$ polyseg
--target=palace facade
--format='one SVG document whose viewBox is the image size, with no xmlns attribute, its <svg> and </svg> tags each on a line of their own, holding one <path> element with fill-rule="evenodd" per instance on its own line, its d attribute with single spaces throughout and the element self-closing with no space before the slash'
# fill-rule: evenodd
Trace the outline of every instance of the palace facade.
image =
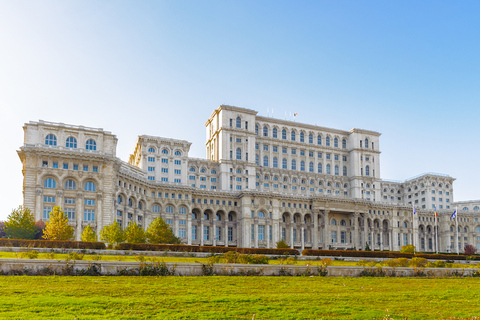
<svg viewBox="0 0 480 320">
<path fill-rule="evenodd" d="M 382 180 L 380 173 L 380 133 L 361 129 L 347 131 L 258 116 L 256 111 L 221 104 L 205 123 L 207 159 L 190 158 L 188 154 L 191 143 L 187 141 L 146 135 L 139 136 L 135 147 L 127 162 L 116 157 L 116 135 L 102 129 L 41 121 L 26 123 L 24 127 L 24 144 L 18 152 L 23 165 L 24 185 L 24 204 L 33 211 L 37 220 L 47 220 L 54 205 L 62 206 L 68 216 L 77 240 L 86 225 L 92 226 L 98 233 L 103 226 L 117 222 L 124 228 L 133 221 L 146 228 L 155 217 L 163 217 L 185 244 L 249 247 L 275 247 L 276 242 L 283 238 L 293 248 L 365 249 L 366 243 L 374 250 L 400 250 L 401 246 L 414 243 L 419 251 L 452 252 L 458 247 L 461 252 L 466 244 L 472 244 L 480 249 L 480 201 L 453 202 L 453 178 L 442 174 L 426 173 L 404 181 Z M 451 215 L 458 206 L 458 235 Z M 438 228 L 438 237 L 435 236 L 435 218 Z M 416 210 L 415 217 L 411 209 L 414 205 Z"/>
</svg>

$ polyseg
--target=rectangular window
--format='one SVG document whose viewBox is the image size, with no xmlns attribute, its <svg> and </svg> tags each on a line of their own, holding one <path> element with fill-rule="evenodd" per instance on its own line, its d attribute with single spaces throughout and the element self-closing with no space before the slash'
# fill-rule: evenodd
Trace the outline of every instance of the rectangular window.
<svg viewBox="0 0 480 320">
<path fill-rule="evenodd" d="M 291 154 L 294 155 L 296 154 L 296 149 L 294 148 L 291 149 Z"/>
<path fill-rule="evenodd" d="M 161 171 L 163 173 L 168 173 L 168 168 L 162 168 Z"/>
<path fill-rule="evenodd" d="M 73 170 L 78 170 L 78 164 L 74 164 L 73 166 Z"/>
<path fill-rule="evenodd" d="M 51 203 L 55 203 L 55 197 L 49 196 L 44 196 L 44 202 Z"/>
<path fill-rule="evenodd" d="M 309 151 L 309 157 L 314 157 L 314 152 L 313 151 Z"/>
<path fill-rule="evenodd" d="M 191 229 L 192 235 L 192 240 L 197 240 L 197 226 L 192 226 L 192 231 Z"/>
<path fill-rule="evenodd" d="M 263 150 L 266 151 L 268 151 L 269 148 L 267 147 L 270 147 L 266 144 L 263 145 Z"/>
<path fill-rule="evenodd" d="M 84 212 L 84 221 L 95 221 L 95 210 L 91 209 L 85 209 Z"/>
<path fill-rule="evenodd" d="M 181 183 L 181 179 L 174 179 L 174 183 Z"/>
<path fill-rule="evenodd" d="M 195 176 L 189 176 L 189 180 L 195 180 Z"/>
<path fill-rule="evenodd" d="M 93 199 L 84 199 L 84 205 L 95 205 L 95 200 Z"/>
<path fill-rule="evenodd" d="M 151 172 L 155 171 L 155 167 L 153 167 L 149 166 L 148 169 L 149 172 Z"/>
<path fill-rule="evenodd" d="M 269 232 L 268 236 L 270 241 L 272 241 L 272 226 L 269 226 Z"/>
<path fill-rule="evenodd" d="M 181 170 L 177 169 L 175 169 L 174 172 L 174 174 L 181 174 Z"/>
<path fill-rule="evenodd" d="M 173 220 L 171 219 L 166 219 L 166 223 L 170 225 L 173 225 Z"/>
<path fill-rule="evenodd" d="M 282 153 L 286 154 L 287 152 L 287 148 L 286 147 L 282 147 Z"/>
<path fill-rule="evenodd" d="M 254 227 L 255 227 L 252 223 L 251 228 L 251 239 L 253 242 L 255 238 L 254 237 Z"/>
<path fill-rule="evenodd" d="M 221 236 L 221 227 L 216 227 L 216 236 L 215 234 L 216 241 L 221 241 L 222 237 Z"/>
<path fill-rule="evenodd" d="M 74 204 L 76 203 L 76 199 L 74 198 L 64 198 L 64 203 L 67 204 Z"/>
<path fill-rule="evenodd" d="M 337 243 L 337 231 L 331 231 L 331 242 L 333 243 Z"/>
<path fill-rule="evenodd" d="M 88 165 L 83 165 L 83 171 L 88 171 Z"/>
<path fill-rule="evenodd" d="M 331 159 L 331 155 L 332 154 L 328 153 L 327 152 L 326 157 L 327 160 Z"/>
<path fill-rule="evenodd" d="M 216 182 L 216 178 L 211 178 L 211 182 Z"/>
<path fill-rule="evenodd" d="M 181 165 L 181 160 L 174 160 L 174 164 L 177 165 Z"/>
<path fill-rule="evenodd" d="M 52 210 L 52 207 L 44 207 L 43 210 L 43 219 L 49 219 L 49 214 Z"/>
<path fill-rule="evenodd" d="M 179 237 L 182 238 L 186 238 L 186 228 L 184 227 L 180 227 L 179 230 Z"/>
<path fill-rule="evenodd" d="M 305 156 L 305 150 L 300 150 L 300 154 L 301 156 Z"/>
<path fill-rule="evenodd" d="M 322 158 L 322 153 L 320 152 L 318 152 L 317 156 L 318 154 L 318 158 Z"/>
<path fill-rule="evenodd" d="M 278 147 L 277 146 L 273 146 L 273 152 L 278 152 Z"/>
<path fill-rule="evenodd" d="M 69 166 L 68 163 L 63 163 L 63 169 L 68 169 Z"/>
<path fill-rule="evenodd" d="M 155 177 L 153 176 L 148 176 L 148 180 L 153 181 L 155 180 Z"/>
<path fill-rule="evenodd" d="M 168 182 L 168 178 L 161 178 L 161 181 L 164 182 Z"/>
<path fill-rule="evenodd" d="M 285 242 L 286 238 L 286 229 L 284 228 L 282 228 L 282 240 L 284 240 Z"/>
<path fill-rule="evenodd" d="M 209 241 L 210 237 L 209 236 L 209 226 L 204 226 L 204 241 Z"/>
<path fill-rule="evenodd" d="M 93 166 L 92 169 L 93 172 L 98 172 L 98 166 Z"/>
<path fill-rule="evenodd" d="M 148 157 L 148 162 L 155 162 L 155 157 Z"/>
<path fill-rule="evenodd" d="M 259 225 L 258 228 L 258 240 L 265 240 L 265 226 L 263 225 Z"/>
<path fill-rule="evenodd" d="M 66 213 L 67 217 L 70 221 L 75 220 L 75 209 L 73 208 L 66 208 L 65 211 L 65 215 Z"/>
<path fill-rule="evenodd" d="M 338 155 L 334 155 L 334 160 L 337 161 L 339 160 L 339 156 Z"/>
<path fill-rule="evenodd" d="M 58 168 L 58 162 L 53 162 L 52 168 L 53 167 L 54 168 Z"/>
<path fill-rule="evenodd" d="M 297 240 L 297 235 L 296 231 L 298 230 L 294 229 L 293 230 L 293 242 L 296 242 Z"/>
<path fill-rule="evenodd" d="M 168 159 L 164 158 L 162 158 L 161 160 L 161 164 L 162 163 L 168 164 Z"/>
<path fill-rule="evenodd" d="M 408 245 L 408 234 L 403 234 L 403 245 Z"/>
<path fill-rule="evenodd" d="M 342 156 L 342 159 L 345 163 L 347 160 L 347 156 Z"/>
<path fill-rule="evenodd" d="M 228 241 L 233 241 L 233 227 L 228 227 Z"/>
</svg>

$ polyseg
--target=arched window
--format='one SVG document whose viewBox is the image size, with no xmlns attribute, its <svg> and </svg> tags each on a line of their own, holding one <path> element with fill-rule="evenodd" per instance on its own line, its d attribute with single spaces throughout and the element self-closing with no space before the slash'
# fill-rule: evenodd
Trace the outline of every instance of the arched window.
<svg viewBox="0 0 480 320">
<path fill-rule="evenodd" d="M 88 139 L 86 143 L 86 147 L 84 147 L 88 150 L 96 150 L 96 142 L 92 139 Z"/>
<path fill-rule="evenodd" d="M 291 141 L 295 141 L 295 132 L 293 129 L 291 132 Z"/>
<path fill-rule="evenodd" d="M 479 211 L 480 209 L 478 206 L 476 206 L 472 209 L 475 211 Z"/>
<path fill-rule="evenodd" d="M 166 149 L 162 149 L 161 153 L 165 155 L 166 155 L 170 152 Z"/>
<path fill-rule="evenodd" d="M 313 144 L 313 134 L 310 133 L 309 136 L 309 143 L 312 144 Z"/>
<path fill-rule="evenodd" d="M 154 206 L 153 204 L 152 211 L 152 212 L 157 213 L 161 212 L 160 211 L 160 206 L 156 204 Z"/>
<path fill-rule="evenodd" d="M 204 220 L 209 220 L 209 214 L 208 213 L 204 213 Z"/>
<path fill-rule="evenodd" d="M 74 180 L 73 180 L 70 179 L 65 182 L 65 189 L 68 190 L 76 190 L 76 184 Z"/>
<path fill-rule="evenodd" d="M 256 165 L 259 165 L 259 156 L 257 153 L 255 156 L 255 161 Z"/>
<path fill-rule="evenodd" d="M 237 148 L 236 151 L 236 158 L 237 160 L 241 160 L 242 153 L 240 148 Z"/>
<path fill-rule="evenodd" d="M 211 170 L 211 174 L 216 174 L 216 171 L 215 170 Z"/>
<path fill-rule="evenodd" d="M 314 172 L 314 166 L 313 162 L 310 162 L 309 165 L 309 172 Z"/>
<path fill-rule="evenodd" d="M 326 174 L 331 174 L 331 166 L 332 165 L 328 164 L 326 166 Z"/>
<path fill-rule="evenodd" d="M 337 224 L 335 219 L 331 219 L 331 225 L 336 225 Z"/>
<path fill-rule="evenodd" d="M 189 169 L 190 172 L 195 172 L 195 168 L 191 167 Z"/>
<path fill-rule="evenodd" d="M 238 117 L 236 119 L 236 128 L 241 128 L 241 119 L 242 118 Z"/>
<path fill-rule="evenodd" d="M 131 207 L 133 207 L 133 202 L 132 198 L 129 198 L 128 202 L 128 206 Z"/>
<path fill-rule="evenodd" d="M 466 227 L 464 227 L 464 233 L 468 233 L 468 228 Z"/>
<path fill-rule="evenodd" d="M 305 171 L 305 162 L 302 160 L 300 163 L 300 169 L 301 171 Z"/>
<path fill-rule="evenodd" d="M 342 142 L 342 148 L 345 149 L 346 149 L 347 145 L 347 143 L 346 139 L 343 139 Z"/>
<path fill-rule="evenodd" d="M 301 132 L 300 135 L 300 142 L 304 142 L 304 132 Z"/>
<path fill-rule="evenodd" d="M 342 219 L 340 223 L 341 226 L 346 226 L 346 221 Z"/>
<path fill-rule="evenodd" d="M 87 191 L 96 191 L 96 187 L 94 182 L 90 181 L 89 181 L 85 183 L 85 187 L 84 190 Z"/>
<path fill-rule="evenodd" d="M 370 175 L 370 169 L 368 165 L 367 165 L 365 169 L 365 173 L 367 177 L 368 176 Z"/>
<path fill-rule="evenodd" d="M 461 210 L 466 211 L 470 210 L 467 208 L 469 207 L 465 207 Z"/>
<path fill-rule="evenodd" d="M 408 223 L 406 222 L 404 222 L 403 225 L 404 228 L 408 228 Z"/>
<path fill-rule="evenodd" d="M 338 165 L 335 165 L 334 170 L 335 175 L 337 175 L 338 177 L 339 173 L 339 169 Z"/>
<path fill-rule="evenodd" d="M 338 138 L 335 137 L 334 140 L 334 147 L 338 148 Z"/>
<path fill-rule="evenodd" d="M 123 198 L 120 194 L 117 198 L 117 202 L 118 204 L 122 204 L 123 202 Z"/>
<path fill-rule="evenodd" d="M 70 137 L 66 139 L 66 147 L 69 148 L 77 148 L 77 142 L 76 138 L 72 137 Z"/>
<path fill-rule="evenodd" d="M 55 180 L 51 178 L 47 178 L 44 183 L 44 188 L 56 188 L 56 184 Z"/>
<path fill-rule="evenodd" d="M 45 144 L 47 145 L 51 145 L 56 146 L 57 144 L 57 139 L 55 135 L 51 134 L 50 134 L 46 136 L 45 140 Z"/>
<path fill-rule="evenodd" d="M 139 201 L 138 204 L 138 208 L 139 210 L 143 210 L 143 205 L 141 201 Z"/>
<path fill-rule="evenodd" d="M 282 161 L 282 169 L 287 169 L 287 159 L 283 158 Z"/>
<path fill-rule="evenodd" d="M 320 145 L 322 144 L 322 138 L 320 134 L 317 136 L 317 144 Z"/>
<path fill-rule="evenodd" d="M 258 135 L 258 126 L 256 123 L 255 128 L 255 134 Z"/>
<path fill-rule="evenodd" d="M 264 137 L 268 137 L 268 128 L 269 127 L 265 126 L 263 128 L 263 135 Z"/>
<path fill-rule="evenodd" d="M 181 206 L 179 209 L 179 214 L 186 214 L 187 212 L 187 211 L 186 207 Z"/>
<path fill-rule="evenodd" d="M 155 153 L 155 148 L 151 147 L 149 147 L 148 150 L 149 153 Z"/>
<path fill-rule="evenodd" d="M 220 213 L 216 213 L 216 219 L 217 221 L 221 221 L 221 214 Z"/>
<path fill-rule="evenodd" d="M 322 163 L 318 163 L 318 173 L 322 173 L 323 169 L 322 171 Z"/>
<path fill-rule="evenodd" d="M 229 213 L 231 214 L 228 214 L 228 221 L 233 221 L 233 214 Z"/>
<path fill-rule="evenodd" d="M 265 213 L 263 211 L 259 211 L 261 212 L 258 212 L 258 218 L 265 218 Z"/>
<path fill-rule="evenodd" d="M 263 159 L 263 165 L 264 167 L 268 167 L 269 163 L 268 158 L 268 156 L 264 156 Z"/>
<path fill-rule="evenodd" d="M 345 166 L 343 166 L 343 176 L 347 176 L 347 167 Z"/>
<path fill-rule="evenodd" d="M 174 155 L 177 156 L 181 156 L 181 151 L 177 150 L 178 151 L 175 151 Z"/>
<path fill-rule="evenodd" d="M 296 170 L 296 160 L 292 160 L 291 163 L 291 170 Z"/>
<path fill-rule="evenodd" d="M 273 128 L 272 134 L 273 138 L 277 138 L 277 128 Z"/>
<path fill-rule="evenodd" d="M 278 161 L 277 157 L 274 157 L 273 160 L 273 168 L 278 168 Z"/>
<path fill-rule="evenodd" d="M 365 148 L 368 148 L 368 140 L 369 139 L 365 138 Z"/>
<path fill-rule="evenodd" d="M 326 146 L 330 146 L 330 138 L 328 135 L 326 138 Z"/>
<path fill-rule="evenodd" d="M 167 206 L 166 207 L 166 213 L 172 214 L 174 210 L 173 207 L 174 206 L 169 205 Z"/>
<path fill-rule="evenodd" d="M 450 232 L 454 232 L 454 227 L 452 226 L 450 226 Z"/>
</svg>

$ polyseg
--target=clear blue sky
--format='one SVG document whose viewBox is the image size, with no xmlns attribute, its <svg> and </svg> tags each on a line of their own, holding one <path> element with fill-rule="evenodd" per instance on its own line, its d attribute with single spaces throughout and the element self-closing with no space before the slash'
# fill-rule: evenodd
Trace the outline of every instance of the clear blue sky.
<svg viewBox="0 0 480 320">
<path fill-rule="evenodd" d="M 284 118 L 285 112 L 298 112 L 297 121 L 348 130 L 354 127 L 381 131 L 381 177 L 402 180 L 424 172 L 445 173 L 457 178 L 454 187 L 455 200 L 480 199 L 480 182 L 478 134 L 480 109 L 480 1 L 146 1 L 0 1 L 0 134 L 3 145 L 1 156 L 2 182 L 0 186 L 0 219 L 4 219 L 12 209 L 22 203 L 22 167 L 16 152 L 23 143 L 22 124 L 38 119 L 105 128 L 119 137 L 117 155 L 125 161 L 133 148 L 137 135 L 146 134 L 189 140 L 193 143 L 190 156 L 205 158 L 205 121 L 219 104 L 227 104 L 254 109 L 263 115 L 273 108 L 275 117 Z"/>
</svg>

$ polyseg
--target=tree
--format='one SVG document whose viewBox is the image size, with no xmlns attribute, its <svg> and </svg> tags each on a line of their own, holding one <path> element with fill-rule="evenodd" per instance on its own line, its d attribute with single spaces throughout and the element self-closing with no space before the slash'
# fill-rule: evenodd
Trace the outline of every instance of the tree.
<svg viewBox="0 0 480 320">
<path fill-rule="evenodd" d="M 175 236 L 172 230 L 169 226 L 161 217 L 156 217 L 149 226 L 146 232 L 146 237 L 149 243 L 175 244 L 181 244 L 181 239 Z"/>
<path fill-rule="evenodd" d="M 35 225 L 37 229 L 34 239 L 41 240 L 43 239 L 44 231 L 44 230 L 46 226 L 45 222 L 42 220 L 38 220 L 35 224 Z"/>
<path fill-rule="evenodd" d="M 145 233 L 142 227 L 136 223 L 130 223 L 125 230 L 125 241 L 129 243 L 145 243 L 146 241 Z"/>
<path fill-rule="evenodd" d="M 370 247 L 369 246 L 368 242 L 366 242 L 365 249 L 365 251 L 371 251 Z"/>
<path fill-rule="evenodd" d="M 37 229 L 35 223 L 34 217 L 30 210 L 26 207 L 19 206 L 17 209 L 14 209 L 7 219 L 4 230 L 7 237 L 13 239 L 34 239 Z"/>
<path fill-rule="evenodd" d="M 100 238 L 101 240 L 106 242 L 111 245 L 112 245 L 123 242 L 124 240 L 124 233 L 120 226 L 118 222 L 114 222 L 111 224 L 103 227 L 101 231 L 100 232 Z"/>
<path fill-rule="evenodd" d="M 63 241 L 72 239 L 74 234 L 74 229 L 68 223 L 68 218 L 64 211 L 58 206 L 54 206 L 52 210 L 49 215 L 49 220 L 46 225 L 44 232 L 43 238 L 49 240 L 58 240 Z"/>
<path fill-rule="evenodd" d="M 5 223 L 2 221 L 0 221 L 0 238 L 6 238 L 6 234 L 4 230 L 5 226 Z"/>
<path fill-rule="evenodd" d="M 473 255 L 477 252 L 477 250 L 474 245 L 469 244 L 464 247 L 464 254 L 468 256 L 472 256 Z"/>
<path fill-rule="evenodd" d="M 276 247 L 279 249 L 286 249 L 291 247 L 286 242 L 284 239 L 279 240 L 281 241 L 276 242 Z"/>
<path fill-rule="evenodd" d="M 97 240 L 97 235 L 96 233 L 90 225 L 87 225 L 84 229 L 81 235 L 81 241 L 88 242 L 96 242 Z"/>
</svg>

